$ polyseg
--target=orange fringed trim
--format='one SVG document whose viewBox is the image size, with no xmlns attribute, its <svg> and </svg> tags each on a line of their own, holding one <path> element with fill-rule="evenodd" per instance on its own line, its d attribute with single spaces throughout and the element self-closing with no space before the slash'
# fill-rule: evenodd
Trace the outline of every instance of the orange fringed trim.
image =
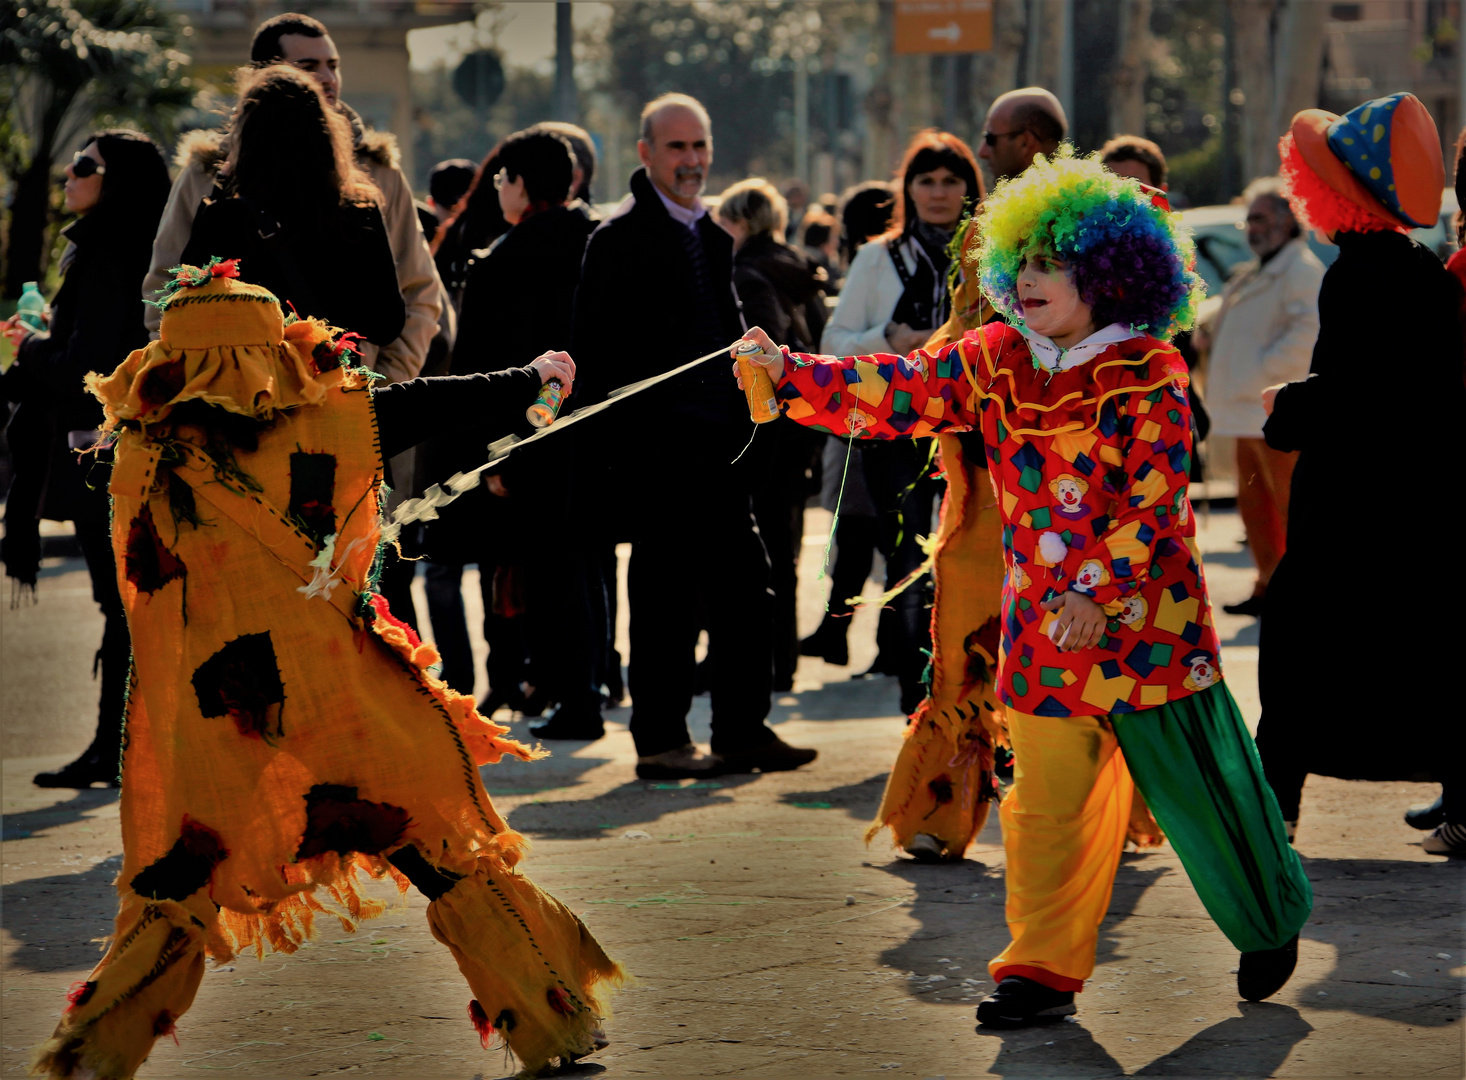
<svg viewBox="0 0 1466 1080">
<path fill-rule="evenodd" d="M 460 694 L 427 670 L 440 662 L 440 654 L 432 644 L 422 642 L 410 626 L 391 615 L 385 599 L 378 594 L 370 598 L 375 615 L 372 630 L 411 666 L 423 684 L 450 716 L 476 765 L 497 764 L 505 754 L 527 762 L 549 757 L 549 752 L 539 747 L 531 748 L 522 742 L 504 737 L 511 729 L 494 723 L 481 715 L 472 696 Z"/>
<path fill-rule="evenodd" d="M 360 923 L 377 917 L 387 910 L 387 904 L 361 895 L 358 874 L 364 871 L 371 879 L 391 878 L 401 896 L 407 892 L 410 883 L 384 858 L 353 853 L 343 856 L 332 853 L 282 868 L 286 881 L 301 890 L 252 915 L 221 907 L 217 916 L 228 947 L 222 954 L 210 943 L 209 956 L 220 963 L 250 949 L 262 960 L 267 950 L 291 955 L 314 936 L 316 914 L 337 918 L 344 933 L 354 932 Z M 314 892 L 316 888 L 324 891 L 334 903 L 334 907 L 325 906 Z"/>
<path fill-rule="evenodd" d="M 938 719 L 928 699 L 918 710 L 903 733 L 903 742 L 888 780 L 875 821 L 867 829 L 864 838 L 868 845 L 883 828 L 890 828 L 893 846 L 906 850 L 918 834 L 930 835 L 941 844 L 945 859 L 958 860 L 986 823 L 991 802 L 996 801 L 998 793 L 994 782 L 994 745 L 1003 740 L 995 720 L 986 724 L 976 703 L 971 704 L 974 714 L 961 717 L 961 723 L 945 713 Z"/>
</svg>

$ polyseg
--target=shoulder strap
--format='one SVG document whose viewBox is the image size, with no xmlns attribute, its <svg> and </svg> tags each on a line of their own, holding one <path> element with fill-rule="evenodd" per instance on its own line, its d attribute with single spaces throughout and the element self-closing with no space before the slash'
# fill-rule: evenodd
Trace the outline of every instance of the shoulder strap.
<svg viewBox="0 0 1466 1080">
<path fill-rule="evenodd" d="M 890 254 L 897 273 L 904 290 L 910 287 L 913 279 L 909 269 L 906 264 L 901 249 L 902 242 L 900 237 L 893 237 L 886 242 L 886 246 Z"/>
</svg>

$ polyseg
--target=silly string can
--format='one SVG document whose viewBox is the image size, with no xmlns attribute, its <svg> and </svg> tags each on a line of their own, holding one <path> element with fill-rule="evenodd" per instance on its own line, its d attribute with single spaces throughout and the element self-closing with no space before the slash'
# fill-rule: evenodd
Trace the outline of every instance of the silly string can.
<svg viewBox="0 0 1466 1080">
<path fill-rule="evenodd" d="M 757 424 L 767 423 L 779 418 L 780 412 L 773 383 L 765 367 L 751 359 L 764 353 L 760 345 L 752 341 L 747 341 L 735 348 L 734 353 L 752 420 Z"/>
<path fill-rule="evenodd" d="M 555 419 L 564 397 L 562 382 L 556 378 L 552 378 L 543 384 L 535 401 L 526 411 L 527 420 L 536 428 L 548 427 Z"/>
</svg>

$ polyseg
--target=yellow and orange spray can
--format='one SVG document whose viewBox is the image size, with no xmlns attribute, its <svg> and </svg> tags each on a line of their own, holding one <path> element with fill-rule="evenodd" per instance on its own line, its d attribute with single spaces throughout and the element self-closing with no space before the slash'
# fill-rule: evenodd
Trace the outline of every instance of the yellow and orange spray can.
<svg viewBox="0 0 1466 1080">
<path fill-rule="evenodd" d="M 535 401 L 526 411 L 526 418 L 536 428 L 548 427 L 555 419 L 564 397 L 562 381 L 556 378 L 550 378 L 542 387 Z"/>
<path fill-rule="evenodd" d="M 765 366 L 756 362 L 753 358 L 764 354 L 761 346 L 755 341 L 746 341 L 734 349 L 734 354 L 752 420 L 757 424 L 767 423 L 779 418 L 780 412 L 773 382 Z"/>
</svg>

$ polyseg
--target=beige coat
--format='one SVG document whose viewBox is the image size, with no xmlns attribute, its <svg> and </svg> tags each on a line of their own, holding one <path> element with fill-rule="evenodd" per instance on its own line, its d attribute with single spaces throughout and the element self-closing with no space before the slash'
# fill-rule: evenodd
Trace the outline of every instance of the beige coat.
<svg viewBox="0 0 1466 1080">
<path fill-rule="evenodd" d="M 1261 403 L 1262 389 L 1277 383 L 1300 380 L 1307 375 L 1319 327 L 1317 297 L 1325 268 L 1302 237 L 1291 240 L 1263 267 L 1255 260 L 1243 265 L 1228 282 L 1223 292 L 1221 308 L 1214 322 L 1205 397 L 1214 435 L 1260 439 L 1266 416 Z"/>
<path fill-rule="evenodd" d="M 395 382 L 415 378 L 423 367 L 430 343 L 443 322 L 446 333 L 452 334 L 452 311 L 421 228 L 410 188 L 399 167 L 396 141 L 391 135 L 368 130 L 358 146 L 357 157 L 381 193 L 383 219 L 396 264 L 398 282 L 406 308 L 406 320 L 400 338 L 383 347 L 361 342 L 364 364 Z M 176 162 L 178 170 L 154 243 L 150 269 L 143 283 L 143 299 L 151 298 L 163 287 L 188 242 L 197 208 L 215 185 L 217 168 L 225 159 L 220 132 L 192 132 L 180 144 Z M 159 335 L 160 311 L 151 305 L 145 305 L 145 320 L 154 339 Z"/>
</svg>

